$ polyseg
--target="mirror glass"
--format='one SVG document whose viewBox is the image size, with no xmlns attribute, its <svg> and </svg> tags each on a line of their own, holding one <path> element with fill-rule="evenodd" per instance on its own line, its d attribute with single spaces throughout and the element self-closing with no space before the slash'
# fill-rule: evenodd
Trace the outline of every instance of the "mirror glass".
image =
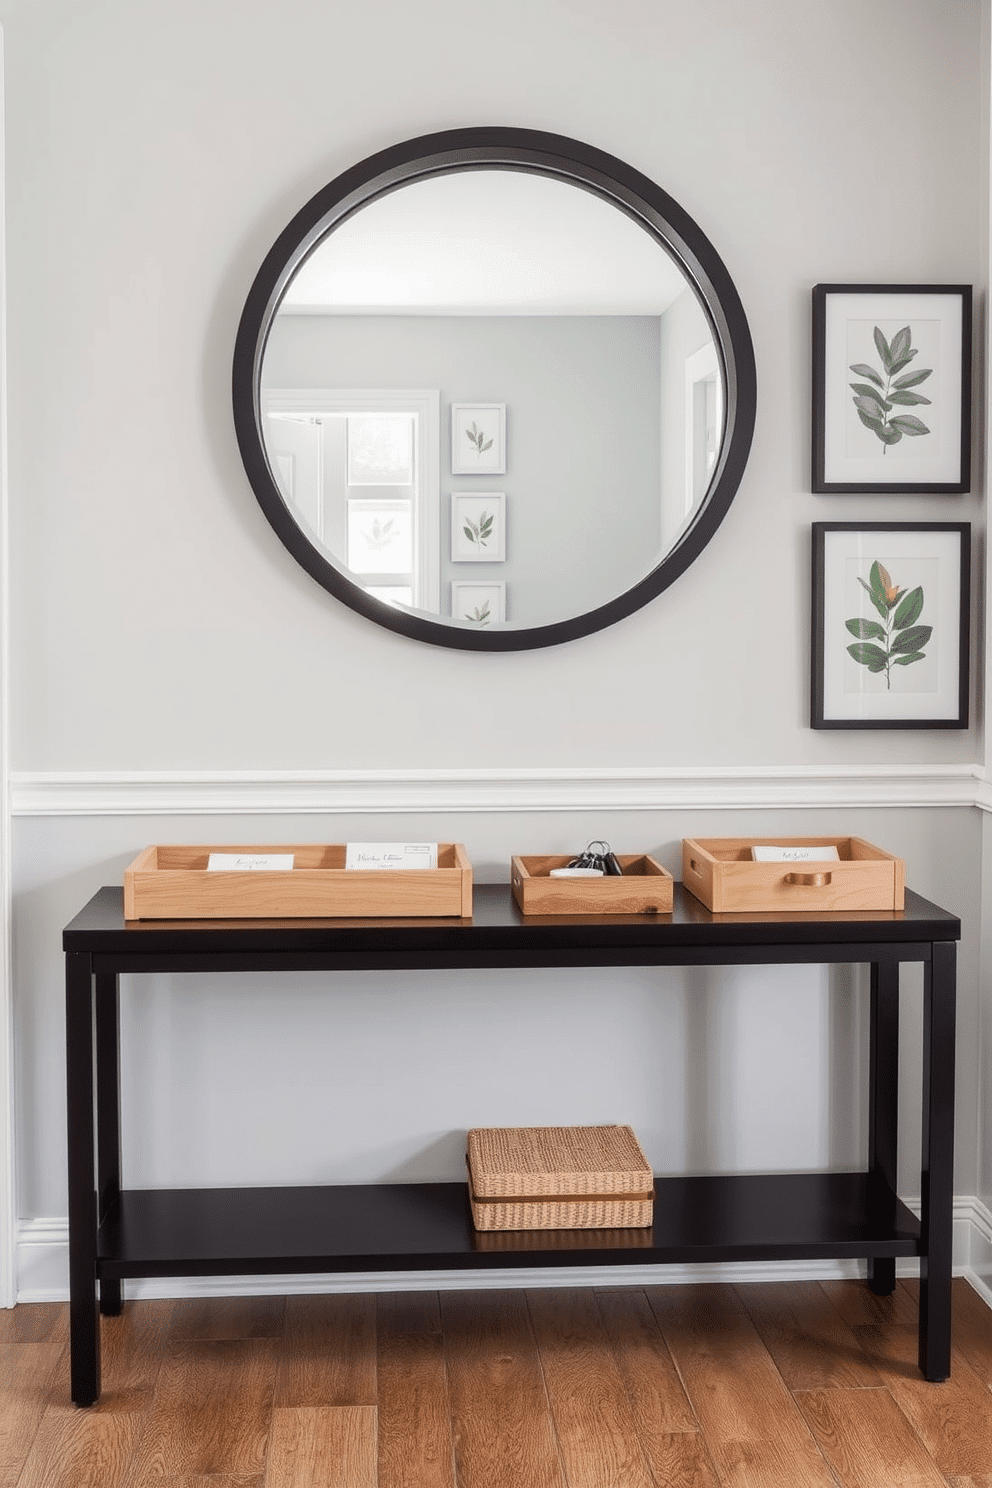
<svg viewBox="0 0 992 1488">
<path fill-rule="evenodd" d="M 238 419 L 243 454 L 262 507 L 296 557 L 338 597 L 387 626 L 445 645 L 500 649 L 573 638 L 633 610 L 685 568 L 709 534 L 696 529 L 717 524 L 734 491 L 713 502 L 721 472 L 736 486 L 727 459 L 735 415 L 740 469 L 740 355 L 731 356 L 725 309 L 676 230 L 665 233 L 637 195 L 604 192 L 599 182 L 501 157 L 423 169 L 423 159 L 358 193 L 336 192 L 332 212 L 290 226 L 259 278 L 266 301 L 242 320 L 241 378 L 250 355 L 251 420 Z"/>
</svg>

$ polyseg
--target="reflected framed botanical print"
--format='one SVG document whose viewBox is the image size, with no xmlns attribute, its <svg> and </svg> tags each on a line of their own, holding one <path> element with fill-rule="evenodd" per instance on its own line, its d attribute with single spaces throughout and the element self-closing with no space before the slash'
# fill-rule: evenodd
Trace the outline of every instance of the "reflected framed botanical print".
<svg viewBox="0 0 992 1488">
<path fill-rule="evenodd" d="M 451 612 L 453 618 L 466 621 L 474 627 L 485 628 L 491 624 L 506 621 L 506 582 L 489 582 L 479 583 L 456 581 L 451 583 Z"/>
<path fill-rule="evenodd" d="M 451 562 L 504 562 L 506 555 L 505 492 L 488 492 L 481 494 L 457 492 L 451 494 Z"/>
<path fill-rule="evenodd" d="M 506 473 L 506 403 L 477 404 L 451 403 L 451 473 L 455 475 L 502 474 Z"/>
<path fill-rule="evenodd" d="M 811 727 L 820 729 L 963 728 L 968 725 L 970 550 L 970 525 L 966 523 L 815 523 L 812 529 L 812 654 Z"/>
<path fill-rule="evenodd" d="M 958 285 L 876 285 L 820 284 L 813 289 L 813 365 L 812 492 L 838 494 L 965 493 L 970 487 L 972 286 Z"/>
</svg>

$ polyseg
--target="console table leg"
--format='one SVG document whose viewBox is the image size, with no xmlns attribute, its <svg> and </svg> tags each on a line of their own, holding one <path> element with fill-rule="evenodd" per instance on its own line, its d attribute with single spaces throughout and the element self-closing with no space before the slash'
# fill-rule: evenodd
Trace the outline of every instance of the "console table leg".
<svg viewBox="0 0 992 1488">
<path fill-rule="evenodd" d="M 921 1259 L 919 1361 L 922 1372 L 930 1382 L 948 1379 L 950 1368 L 953 1208 L 956 950 L 954 942 L 934 942 L 931 957 L 924 970 L 922 1174 L 922 1255 Z"/>
<path fill-rule="evenodd" d="M 94 1059 L 94 1004 L 91 959 L 86 953 L 70 952 L 66 957 L 67 1122 L 69 1211 L 69 1256 L 71 1395 L 75 1403 L 85 1407 L 95 1402 L 100 1392 L 100 1347 L 96 1287 L 97 1204 L 95 1165 Z"/>
<path fill-rule="evenodd" d="M 96 1038 L 97 1170 L 98 1220 L 102 1222 L 109 1210 L 119 1199 L 121 1175 L 119 1005 L 119 977 L 113 974 L 97 974 L 95 978 L 96 996 L 95 1034 Z M 122 1285 L 119 1279 L 101 1279 L 99 1289 L 101 1314 L 118 1315 L 122 1307 Z"/>
<path fill-rule="evenodd" d="M 899 1019 L 899 966 L 897 962 L 877 962 L 871 964 L 868 1167 L 871 1175 L 886 1185 L 894 1195 L 897 1190 L 898 1060 Z M 895 1259 L 891 1257 L 874 1257 L 868 1261 L 868 1285 L 878 1295 L 890 1295 L 895 1289 Z"/>
</svg>

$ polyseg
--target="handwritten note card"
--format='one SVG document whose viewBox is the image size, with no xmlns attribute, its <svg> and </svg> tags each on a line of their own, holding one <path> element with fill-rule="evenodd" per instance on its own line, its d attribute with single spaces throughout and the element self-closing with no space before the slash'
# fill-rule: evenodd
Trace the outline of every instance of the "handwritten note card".
<svg viewBox="0 0 992 1488">
<path fill-rule="evenodd" d="M 752 847 L 753 862 L 810 862 L 839 861 L 839 855 L 836 846 L 810 845 L 756 845 Z"/>
<path fill-rule="evenodd" d="M 352 870 L 389 870 L 436 869 L 438 856 L 437 843 L 347 843 L 345 869 Z"/>
<path fill-rule="evenodd" d="M 290 871 L 294 867 L 294 854 L 251 854 L 214 852 L 209 854 L 207 867 L 209 871 Z"/>
</svg>

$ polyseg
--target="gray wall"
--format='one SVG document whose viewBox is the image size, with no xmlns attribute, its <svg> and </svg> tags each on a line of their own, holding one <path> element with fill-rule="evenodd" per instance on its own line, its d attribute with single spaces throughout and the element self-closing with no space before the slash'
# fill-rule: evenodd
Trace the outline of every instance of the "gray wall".
<svg viewBox="0 0 992 1488">
<path fill-rule="evenodd" d="M 631 587 L 653 566 L 659 548 L 659 321 L 653 317 L 292 316 L 278 316 L 266 348 L 264 372 L 266 387 L 439 388 L 441 396 L 441 613 L 447 613 L 451 580 L 506 582 L 508 620 L 542 624 L 589 610 Z M 504 402 L 507 407 L 507 466 L 505 476 L 452 476 L 450 454 L 451 402 Z M 499 564 L 450 564 L 450 492 L 506 492 L 507 561 Z"/>
<path fill-rule="evenodd" d="M 882 810 L 885 771 L 951 770 L 982 758 L 982 730 L 814 733 L 808 729 L 809 523 L 821 519 L 984 520 L 978 498 L 814 498 L 809 492 L 810 286 L 822 281 L 985 283 L 982 37 L 979 0 L 837 0 L 825 15 L 785 0 L 636 4 L 621 15 L 595 0 L 508 0 L 485 33 L 484 66 L 466 45 L 465 8 L 449 0 L 329 8 L 316 0 L 178 0 L 153 12 L 123 0 L 6 0 L 11 556 L 13 578 L 11 740 L 18 817 L 14 856 L 19 1207 L 26 1218 L 64 1215 L 60 926 L 147 841 L 435 835 L 465 841 L 483 879 L 507 879 L 510 852 L 566 848 L 603 833 L 621 850 L 657 849 L 672 867 L 680 836 L 816 829 L 858 833 L 905 855 L 910 883 L 963 914 L 957 1192 L 978 1185 L 981 828 L 973 809 Z M 698 221 L 724 258 L 747 310 L 756 348 L 760 398 L 753 453 L 736 502 L 700 561 L 655 602 L 612 629 L 555 650 L 484 656 L 417 646 L 344 610 L 295 564 L 270 531 L 239 465 L 229 406 L 231 352 L 244 298 L 270 243 L 313 192 L 358 160 L 399 139 L 487 119 L 557 131 L 613 152 L 658 182 Z M 665 975 L 663 996 L 644 973 L 352 983 L 333 1001 L 321 986 L 154 981 L 129 988 L 125 1023 L 127 1164 L 136 1180 L 460 1173 L 458 1132 L 473 1120 L 632 1118 L 661 1166 L 752 1168 L 844 1162 L 862 1145 L 863 996 L 812 967 L 794 974 Z M 471 769 L 586 771 L 618 787 L 637 768 L 731 771 L 753 765 L 786 782 L 791 771 L 848 770 L 859 783 L 832 811 L 705 811 L 705 790 L 667 810 L 604 810 L 591 787 L 578 809 L 555 810 L 550 786 L 527 815 L 457 809 L 455 785 Z M 437 816 L 212 818 L 205 774 L 433 771 Z M 156 771 L 172 784 L 172 814 L 31 816 L 29 785 L 89 770 L 119 783 Z M 901 168 L 864 146 L 865 113 L 882 79 L 913 79 L 913 106 L 897 108 Z M 902 1185 L 914 1193 L 918 1091 L 907 1079 Z M 913 995 L 907 993 L 906 1059 L 914 1054 Z"/>
</svg>

